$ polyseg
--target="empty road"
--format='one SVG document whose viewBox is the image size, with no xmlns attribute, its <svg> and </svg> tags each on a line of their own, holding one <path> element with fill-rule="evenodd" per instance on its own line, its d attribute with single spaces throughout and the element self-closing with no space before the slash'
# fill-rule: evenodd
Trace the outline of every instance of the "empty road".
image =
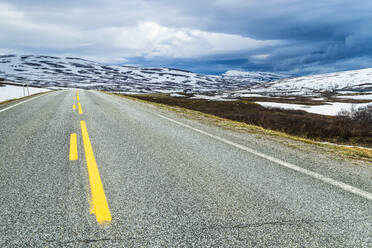
<svg viewBox="0 0 372 248">
<path fill-rule="evenodd" d="M 372 164 L 355 164 L 313 151 L 307 152 L 287 146 L 264 137 L 224 130 L 148 105 L 94 91 L 65 90 L 53 92 L 32 98 L 26 102 L 19 101 L 0 105 L 0 247 L 372 247 Z"/>
</svg>

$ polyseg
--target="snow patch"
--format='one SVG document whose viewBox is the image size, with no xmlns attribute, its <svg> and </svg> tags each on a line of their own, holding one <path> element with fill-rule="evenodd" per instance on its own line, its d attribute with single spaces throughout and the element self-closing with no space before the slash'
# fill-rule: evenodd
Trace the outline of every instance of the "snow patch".
<svg viewBox="0 0 372 248">
<path fill-rule="evenodd" d="M 171 93 L 170 96 L 173 97 L 185 97 L 185 95 L 183 95 L 176 93 Z"/>
<path fill-rule="evenodd" d="M 203 99 L 207 100 L 224 101 L 235 101 L 238 99 L 232 99 L 224 98 L 228 96 L 224 95 L 217 95 L 213 96 L 201 95 L 195 95 L 192 97 L 188 99 Z"/>
<path fill-rule="evenodd" d="M 25 96 L 23 87 L 10 85 L 5 85 L 5 87 L 0 87 L 0 102 L 6 101 L 8 100 L 20 98 Z M 29 87 L 29 91 L 30 95 L 50 91 L 49 89 L 48 89 Z M 26 95 L 28 93 L 26 88 Z"/>
<path fill-rule="evenodd" d="M 365 107 L 372 104 L 368 103 L 361 104 L 343 103 L 332 102 L 328 102 L 324 105 L 319 105 L 313 106 L 294 104 L 281 103 L 269 102 L 255 102 L 258 104 L 265 107 L 280 108 L 292 110 L 303 110 L 307 112 L 312 113 L 324 115 L 336 116 L 341 110 L 346 110 L 350 111 L 352 108 L 356 108 Z"/>
<path fill-rule="evenodd" d="M 248 93 L 244 94 L 240 94 L 237 96 L 242 97 L 268 97 L 268 96 L 257 94 L 251 94 Z"/>
</svg>

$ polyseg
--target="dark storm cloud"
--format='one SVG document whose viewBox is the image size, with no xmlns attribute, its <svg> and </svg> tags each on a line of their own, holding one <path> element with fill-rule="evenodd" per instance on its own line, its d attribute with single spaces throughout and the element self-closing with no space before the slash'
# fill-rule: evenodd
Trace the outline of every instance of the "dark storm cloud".
<svg viewBox="0 0 372 248">
<path fill-rule="evenodd" d="M 250 1 L 246 0 L 182 1 L 160 0 L 92 0 L 62 1 L 20 0 L 0 1 L 0 11 L 6 15 L 0 22 L 0 30 L 2 34 L 7 33 L 9 37 L 0 37 L 0 52 L 31 52 L 59 54 L 73 54 L 118 64 L 122 58 L 129 63 L 157 66 L 181 67 L 200 72 L 217 73 L 230 69 L 287 71 L 302 74 L 371 67 L 372 49 L 372 2 L 363 0 L 348 1 L 344 0 L 312 0 L 280 0 Z"/>
</svg>

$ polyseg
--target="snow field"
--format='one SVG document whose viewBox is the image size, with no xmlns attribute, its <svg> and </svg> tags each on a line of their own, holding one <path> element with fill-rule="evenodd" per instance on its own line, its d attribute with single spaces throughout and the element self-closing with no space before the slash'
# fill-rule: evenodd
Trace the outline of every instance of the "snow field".
<svg viewBox="0 0 372 248">
<path fill-rule="evenodd" d="M 258 104 L 265 107 L 280 108 L 294 110 L 303 110 L 307 112 L 312 113 L 324 115 L 336 116 L 341 110 L 346 110 L 350 111 L 353 108 L 358 109 L 356 108 L 364 107 L 368 105 L 372 105 L 372 103 L 355 104 L 349 103 L 327 102 L 327 104 L 325 105 L 319 105 L 313 106 L 294 104 L 281 103 L 269 102 L 255 102 Z"/>
<path fill-rule="evenodd" d="M 23 87 L 19 86 L 9 85 L 5 85 L 5 87 L 0 87 L 0 102 L 6 101 L 8 100 L 20 98 L 25 96 Z M 50 91 L 49 89 L 39 88 L 29 87 L 29 94 L 31 95 L 44 92 Z M 25 89 L 26 92 L 25 93 L 27 97 L 28 92 L 26 88 Z"/>
</svg>

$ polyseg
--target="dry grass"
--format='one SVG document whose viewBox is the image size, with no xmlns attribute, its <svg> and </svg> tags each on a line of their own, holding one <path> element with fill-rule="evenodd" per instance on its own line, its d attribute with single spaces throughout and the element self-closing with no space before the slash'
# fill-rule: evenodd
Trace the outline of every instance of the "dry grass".
<svg viewBox="0 0 372 248">
<path fill-rule="evenodd" d="M 372 162 L 372 149 L 356 147 L 349 147 L 329 144 L 325 144 L 316 140 L 292 135 L 284 132 L 277 131 L 266 129 L 262 127 L 220 117 L 210 114 L 181 107 L 168 105 L 144 100 L 137 97 L 119 94 L 112 94 L 147 104 L 151 104 L 160 108 L 163 109 L 174 112 L 186 117 L 196 119 L 217 126 L 227 129 L 237 131 L 249 133 L 258 135 L 257 138 L 261 138 L 263 134 L 270 137 L 277 137 L 298 142 L 300 144 L 295 144 L 292 142 L 283 141 L 284 144 L 295 149 L 299 149 L 302 144 L 314 145 L 328 153 L 336 156 L 339 158 L 362 160 Z"/>
<path fill-rule="evenodd" d="M 372 148 L 372 125 L 353 120 L 344 118 L 314 114 L 301 110 L 290 110 L 275 108 L 267 108 L 251 102 L 243 100 L 237 101 L 210 101 L 202 99 L 189 99 L 173 97 L 163 94 L 154 94 L 150 95 L 136 95 L 131 97 L 144 100 L 193 110 L 227 119 L 265 128 L 266 129 L 277 131 L 304 138 L 348 145 L 364 146 Z"/>
</svg>

